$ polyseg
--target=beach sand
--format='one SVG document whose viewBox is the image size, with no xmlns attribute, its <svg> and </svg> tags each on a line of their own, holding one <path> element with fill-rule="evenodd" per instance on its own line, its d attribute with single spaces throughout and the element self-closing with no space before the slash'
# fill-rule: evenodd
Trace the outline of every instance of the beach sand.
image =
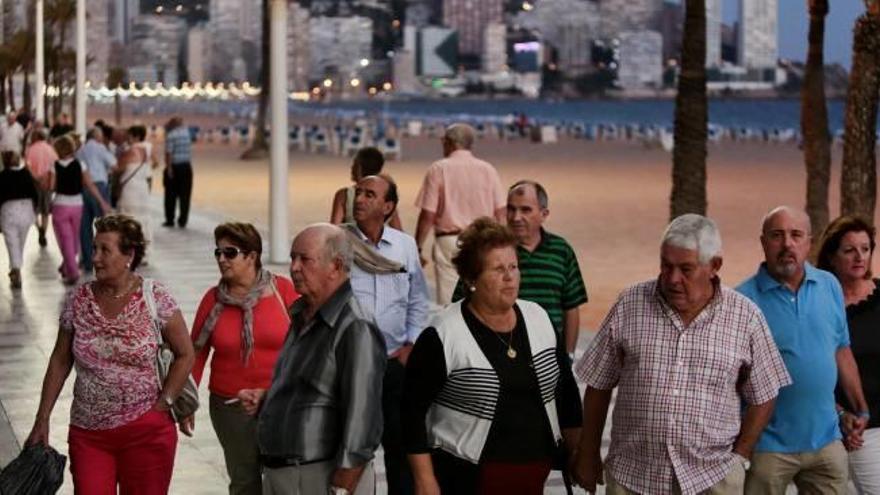
<svg viewBox="0 0 880 495">
<path fill-rule="evenodd" d="M 575 249 L 591 300 L 581 308 L 583 330 L 596 330 L 622 288 L 658 275 L 658 241 L 669 216 L 671 155 L 659 149 L 647 149 L 636 143 L 570 141 L 547 145 L 521 141 L 505 142 L 486 138 L 475 143 L 475 154 L 495 164 L 505 185 L 526 178 L 542 182 L 550 195 L 550 215 L 545 228 L 566 238 Z M 801 151 L 792 145 L 726 143 L 710 146 L 708 165 L 708 214 L 718 222 L 722 232 L 724 250 L 723 283 L 734 286 L 754 272 L 763 257 L 758 238 L 761 218 L 772 207 L 780 204 L 805 205 L 805 175 Z M 242 147 L 228 144 L 202 144 L 195 146 L 195 174 L 194 205 L 233 219 L 252 222 L 264 227 L 268 225 L 268 161 L 238 161 Z M 290 151 L 289 195 L 291 236 L 309 223 L 328 220 L 333 191 L 349 184 L 349 158 Z M 401 199 L 399 210 L 406 231 L 413 233 L 418 212 L 413 203 L 426 167 L 441 154 L 439 139 L 413 138 L 403 140 L 404 160 L 388 162 L 386 169 L 398 182 Z M 837 213 L 839 169 L 835 167 L 831 189 L 832 218 Z M 432 280 L 432 268 L 429 264 L 426 275 Z M 835 157 L 839 160 L 840 150 L 835 148 Z"/>
</svg>

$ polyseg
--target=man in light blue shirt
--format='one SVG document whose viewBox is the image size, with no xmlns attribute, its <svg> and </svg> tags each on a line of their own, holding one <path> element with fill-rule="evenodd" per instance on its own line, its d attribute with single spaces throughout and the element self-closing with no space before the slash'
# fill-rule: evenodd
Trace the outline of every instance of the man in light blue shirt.
<svg viewBox="0 0 880 495">
<path fill-rule="evenodd" d="M 105 137 L 100 127 L 94 127 L 87 134 L 87 140 L 85 144 L 76 154 L 76 158 L 86 166 L 96 187 L 106 202 L 110 203 L 109 176 L 115 169 L 118 160 L 108 149 L 105 143 L 109 140 L 109 136 Z M 86 274 L 92 270 L 92 254 L 93 226 L 94 220 L 102 216 L 102 211 L 100 206 L 90 193 L 85 191 L 82 193 L 83 199 L 83 209 L 80 230 L 81 249 L 80 254 L 80 262 Z"/>
<path fill-rule="evenodd" d="M 801 493 L 845 493 L 847 480 L 847 456 L 842 444 L 834 392 L 838 382 L 857 411 L 867 410 L 857 369 L 849 344 L 849 336 L 842 290 L 836 278 L 830 273 L 814 268 L 806 261 L 811 245 L 809 217 L 802 211 L 787 207 L 779 207 L 769 212 L 763 221 L 761 239 L 765 259 L 754 276 L 747 280 L 737 289 L 757 304 L 764 314 L 794 384 L 780 389 L 773 415 L 757 443 L 746 481 L 746 494 L 784 494 L 788 484 L 793 481 Z M 860 433 L 867 425 L 866 411 L 855 428 Z"/>
<path fill-rule="evenodd" d="M 372 313 L 385 339 L 388 357 L 383 386 L 383 405 L 384 429 L 382 442 L 385 452 L 385 461 L 389 495 L 413 494 L 413 483 L 403 448 L 400 412 L 405 364 L 414 342 L 426 325 L 428 313 L 428 291 L 414 238 L 385 224 L 395 210 L 398 199 L 396 184 L 389 176 L 366 176 L 356 184 L 353 215 L 356 225 L 350 228 L 363 244 L 385 258 L 381 263 L 368 264 L 359 259 L 358 251 L 365 246 L 355 246 L 355 260 L 351 269 L 351 284 L 357 300 L 366 311 Z"/>
</svg>

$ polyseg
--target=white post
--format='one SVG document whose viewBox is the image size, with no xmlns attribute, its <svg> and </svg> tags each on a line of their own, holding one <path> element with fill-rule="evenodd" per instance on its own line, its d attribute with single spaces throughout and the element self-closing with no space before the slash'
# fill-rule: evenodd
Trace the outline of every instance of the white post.
<svg viewBox="0 0 880 495">
<path fill-rule="evenodd" d="M 271 172 L 270 177 L 270 262 L 275 263 L 283 263 L 288 259 L 290 247 L 288 233 L 288 167 L 289 163 L 288 150 L 287 76 L 286 61 L 287 0 L 271 0 L 269 17 L 270 27 L 270 82 L 269 87 L 270 95 L 271 129 L 270 144 L 271 148 L 270 161 Z"/>
<path fill-rule="evenodd" d="M 36 0 L 35 5 L 35 34 L 36 38 L 35 43 L 35 66 L 36 110 L 34 119 L 42 121 L 46 124 L 45 120 L 44 99 L 45 88 L 44 51 L 44 0 Z"/>
<path fill-rule="evenodd" d="M 76 7 L 76 70 L 75 103 L 76 114 L 75 119 L 75 130 L 84 139 L 86 132 L 86 97 L 85 78 L 86 56 L 86 9 L 85 0 L 77 0 Z"/>
</svg>

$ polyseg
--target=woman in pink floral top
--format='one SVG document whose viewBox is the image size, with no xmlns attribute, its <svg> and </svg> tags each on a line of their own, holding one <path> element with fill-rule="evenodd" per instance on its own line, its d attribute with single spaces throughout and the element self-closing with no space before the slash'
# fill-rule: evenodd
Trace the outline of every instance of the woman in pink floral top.
<svg viewBox="0 0 880 495">
<path fill-rule="evenodd" d="M 76 374 L 68 440 L 74 486 L 77 493 L 92 494 L 116 493 L 117 485 L 121 494 L 166 494 L 170 484 L 177 441 L 175 425 L 169 410 L 190 372 L 194 355 L 187 329 L 176 302 L 164 286 L 158 283 L 152 284 L 152 294 L 144 294 L 144 280 L 134 272 L 146 252 L 141 226 L 133 219 L 124 215 L 112 215 L 97 220 L 94 250 L 95 281 L 78 287 L 72 292 L 61 314 L 60 329 L 44 380 L 40 403 L 34 426 L 26 442 L 48 444 L 50 415 L 70 369 L 75 366 Z M 164 384 L 159 382 L 156 365 L 158 344 L 147 300 L 150 296 L 154 300 L 163 337 L 176 355 Z"/>
</svg>

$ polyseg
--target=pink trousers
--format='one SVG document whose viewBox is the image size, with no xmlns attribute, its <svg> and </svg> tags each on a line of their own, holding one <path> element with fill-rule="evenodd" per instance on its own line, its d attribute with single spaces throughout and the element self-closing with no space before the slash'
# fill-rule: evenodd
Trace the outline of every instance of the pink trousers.
<svg viewBox="0 0 880 495">
<path fill-rule="evenodd" d="M 80 226 L 83 209 L 82 205 L 52 205 L 52 221 L 53 227 L 63 260 L 61 271 L 64 278 L 72 280 L 79 278 L 79 269 L 77 263 L 77 257 L 80 247 Z"/>
</svg>

